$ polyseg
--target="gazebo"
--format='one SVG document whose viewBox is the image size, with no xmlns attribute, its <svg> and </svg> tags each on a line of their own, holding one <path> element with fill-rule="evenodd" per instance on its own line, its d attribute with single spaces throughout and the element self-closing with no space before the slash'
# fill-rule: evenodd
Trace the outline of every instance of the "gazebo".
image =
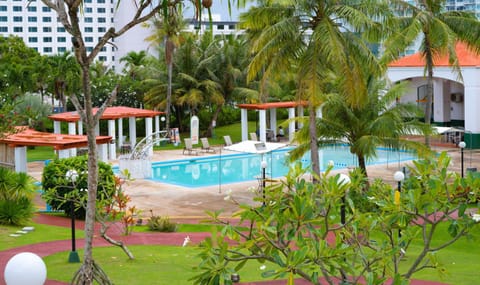
<svg viewBox="0 0 480 285">
<path fill-rule="evenodd" d="M 270 119 L 270 124 L 269 129 L 273 134 L 273 138 L 275 138 L 277 133 L 277 123 L 276 108 L 288 108 L 288 116 L 289 120 L 288 134 L 289 142 L 293 140 L 293 136 L 296 129 L 294 120 L 295 116 L 295 108 L 298 108 L 298 114 L 303 115 L 303 107 L 306 106 L 306 102 L 289 101 L 287 102 L 275 102 L 252 104 L 237 104 L 237 107 L 241 109 L 241 125 L 242 141 L 248 140 L 248 115 L 247 117 L 248 110 L 257 110 L 259 113 L 259 140 L 265 142 L 267 141 L 267 126 L 266 113 L 269 109 Z M 299 127 L 301 127 L 301 123 L 299 123 Z"/>
<path fill-rule="evenodd" d="M 102 115 L 101 120 L 108 120 L 108 135 L 114 138 L 108 147 L 108 159 L 112 160 L 116 160 L 116 150 L 124 144 L 123 125 L 123 118 L 129 118 L 129 141 L 130 149 L 134 149 L 137 140 L 136 131 L 136 118 L 145 118 L 145 129 L 146 137 L 152 136 L 153 132 L 153 118 L 155 118 L 155 134 L 158 136 L 160 132 L 160 122 L 159 117 L 164 114 L 164 112 L 128 107 L 119 106 L 117 107 L 107 107 Z M 59 134 L 61 133 L 61 122 L 68 122 L 68 134 L 83 134 L 83 124 L 77 111 L 73 111 L 69 112 L 54 114 L 48 117 L 54 121 L 54 133 Z M 117 136 L 115 125 L 116 127 L 115 120 L 117 120 L 118 126 L 118 134 Z M 99 126 L 97 125 L 96 135 L 100 134 Z M 75 155 L 75 149 L 71 149 L 72 155 Z M 98 112 L 98 108 L 94 108 L 94 113 Z M 153 155 L 153 148 L 148 151 Z M 78 122 L 78 133 L 76 126 Z M 119 139 L 115 140 L 116 136 Z"/>
<path fill-rule="evenodd" d="M 36 131 L 25 127 L 19 127 L 18 132 L 8 135 L 0 139 L 0 163 L 8 167 L 14 168 L 16 172 L 27 172 L 27 146 L 50 146 L 59 151 L 65 151 L 79 147 L 86 147 L 88 143 L 86 135 L 69 135 L 55 134 Z M 97 136 L 96 141 L 97 145 L 104 145 L 109 143 L 113 138 L 109 136 Z M 100 156 L 100 159 L 105 161 L 105 158 Z"/>
</svg>

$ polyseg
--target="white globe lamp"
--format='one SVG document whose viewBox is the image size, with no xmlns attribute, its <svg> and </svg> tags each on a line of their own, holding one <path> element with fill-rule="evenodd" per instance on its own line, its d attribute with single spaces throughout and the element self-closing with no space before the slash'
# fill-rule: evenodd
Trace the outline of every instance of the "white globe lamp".
<svg viewBox="0 0 480 285">
<path fill-rule="evenodd" d="M 47 272 L 46 266 L 42 259 L 37 255 L 33 253 L 29 252 L 23 252 L 17 254 L 10 259 L 7 264 L 5 268 L 4 275 L 6 285 L 42 285 L 46 282 Z"/>
</svg>

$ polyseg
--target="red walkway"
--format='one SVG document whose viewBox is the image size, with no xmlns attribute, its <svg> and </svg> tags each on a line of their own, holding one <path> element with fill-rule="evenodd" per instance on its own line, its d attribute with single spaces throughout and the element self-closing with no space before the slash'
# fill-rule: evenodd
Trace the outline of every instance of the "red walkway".
<svg viewBox="0 0 480 285">
<path fill-rule="evenodd" d="M 121 238 L 127 245 L 143 245 L 147 244 L 156 245 L 166 245 L 181 246 L 186 236 L 189 235 L 191 243 L 197 244 L 211 234 L 209 233 L 133 233 L 128 236 L 121 236 Z M 71 240 L 62 240 L 28 245 L 7 250 L 0 252 L 0 285 L 5 285 L 4 276 L 4 269 L 9 259 L 16 254 L 22 252 L 32 252 L 42 257 L 47 256 L 62 251 L 69 251 L 71 248 Z M 39 214 L 34 218 L 35 222 L 39 223 L 59 226 L 70 227 L 70 220 L 62 217 L 58 217 L 44 214 Z M 285 280 L 276 280 L 274 281 L 269 281 L 242 283 L 244 285 L 252 284 L 271 285 L 278 285 L 285 284 Z M 413 280 L 410 285 L 446 285 L 443 283 L 425 281 Z M 111 245 L 100 238 L 94 239 L 94 247 L 105 246 Z M 63 285 L 68 283 L 50 280 L 46 281 L 45 285 Z M 312 284 L 301 279 L 297 279 L 295 282 L 296 285 L 301 285 Z M 77 248 L 83 248 L 84 244 L 84 239 L 77 239 Z M 82 221 L 76 221 L 76 228 L 83 229 L 84 225 Z M 119 239 L 120 233 L 116 234 L 109 231 L 109 234 Z"/>
</svg>

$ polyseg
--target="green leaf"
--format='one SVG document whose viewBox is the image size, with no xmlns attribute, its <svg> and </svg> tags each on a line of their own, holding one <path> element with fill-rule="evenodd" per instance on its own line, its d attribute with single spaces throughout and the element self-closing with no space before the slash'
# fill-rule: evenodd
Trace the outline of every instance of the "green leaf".
<svg viewBox="0 0 480 285">
<path fill-rule="evenodd" d="M 459 226 L 457 222 L 457 221 L 454 220 L 449 226 L 448 228 L 448 232 L 450 235 L 450 236 L 454 237 L 458 235 L 458 232 Z"/>
</svg>

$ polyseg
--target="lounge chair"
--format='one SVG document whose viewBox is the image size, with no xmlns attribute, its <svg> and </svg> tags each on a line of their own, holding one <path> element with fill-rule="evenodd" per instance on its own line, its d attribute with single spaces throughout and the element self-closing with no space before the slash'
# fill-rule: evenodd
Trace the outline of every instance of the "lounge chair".
<svg viewBox="0 0 480 285">
<path fill-rule="evenodd" d="M 232 141 L 229 135 L 227 135 L 223 137 L 225 142 L 225 146 L 230 146 L 232 145 Z"/>
<path fill-rule="evenodd" d="M 251 134 L 250 132 L 250 136 L 251 140 L 256 141 L 258 141 L 258 138 L 256 133 L 252 132 Z"/>
<path fill-rule="evenodd" d="M 183 154 L 187 153 L 189 155 L 198 155 L 198 151 L 193 148 L 192 142 L 190 138 L 186 138 L 184 139 L 185 145 L 183 150 Z"/>
<path fill-rule="evenodd" d="M 212 148 L 209 144 L 208 138 L 205 137 L 200 139 L 202 144 L 202 151 L 206 152 L 207 153 L 209 152 L 214 153 L 216 152 L 214 148 Z"/>
</svg>

